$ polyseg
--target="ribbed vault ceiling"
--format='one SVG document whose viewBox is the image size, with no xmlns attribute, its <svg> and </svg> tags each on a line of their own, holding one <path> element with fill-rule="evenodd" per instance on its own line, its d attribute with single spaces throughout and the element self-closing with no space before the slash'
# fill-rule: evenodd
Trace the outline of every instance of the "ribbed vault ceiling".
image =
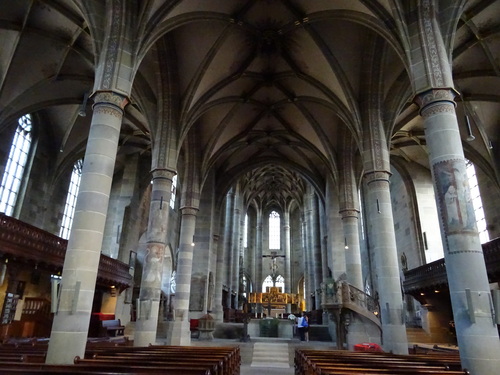
<svg viewBox="0 0 500 375">
<path fill-rule="evenodd" d="M 123 123 L 117 168 L 121 168 L 126 156 L 134 153 L 149 154 L 155 128 L 159 126 L 177 126 L 180 140 L 193 131 L 199 144 L 203 176 L 214 170 L 221 193 L 237 180 L 244 187 L 248 202 L 257 199 L 272 205 L 299 199 L 307 181 L 320 190 L 324 190 L 326 176 L 338 177 L 338 168 L 346 152 L 355 159 L 359 173 L 362 142 L 363 93 L 367 90 L 367 71 L 376 71 L 380 84 L 379 100 L 382 104 L 393 156 L 428 166 L 422 123 L 412 99 L 405 56 L 406 35 L 398 31 L 399 16 L 409 17 L 411 1 L 244 0 L 214 1 L 178 0 L 124 1 L 130 17 L 125 21 L 133 25 L 138 60 L 138 70 Z M 27 112 L 33 112 L 43 120 L 43 131 L 49 133 L 60 161 L 56 167 L 72 162 L 71 155 L 84 149 L 91 117 L 90 99 L 84 117 L 77 116 L 85 94 L 92 90 L 97 60 L 96 52 L 103 44 L 102 31 L 105 27 L 106 2 L 73 0 L 18 0 L 0 2 L 0 133 L 8 122 Z M 467 1 L 455 35 L 443 33 L 452 46 L 454 80 L 459 94 L 457 112 L 464 140 L 466 136 L 464 113 L 469 115 L 476 140 L 465 145 L 467 154 L 493 176 L 497 173 L 497 150 L 487 147 L 498 143 L 500 115 L 500 2 L 489 0 Z M 160 118 L 162 99 L 170 93 L 176 94 L 178 120 L 173 124 Z M 172 74 L 168 89 L 160 78 L 167 70 Z M 439 1 L 440 11 L 456 1 Z"/>
</svg>

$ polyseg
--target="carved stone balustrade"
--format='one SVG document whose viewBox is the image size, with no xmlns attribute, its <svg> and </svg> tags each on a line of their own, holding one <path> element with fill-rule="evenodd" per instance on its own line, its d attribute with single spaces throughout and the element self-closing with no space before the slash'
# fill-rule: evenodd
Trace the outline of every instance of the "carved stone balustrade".
<svg viewBox="0 0 500 375">
<path fill-rule="evenodd" d="M 327 279 L 322 285 L 321 291 L 323 304 L 321 306 L 331 314 L 335 312 L 335 310 L 347 309 L 355 312 L 367 318 L 380 327 L 380 308 L 377 300 L 363 291 L 351 285 L 345 281 L 335 281 L 332 279 Z"/>
</svg>

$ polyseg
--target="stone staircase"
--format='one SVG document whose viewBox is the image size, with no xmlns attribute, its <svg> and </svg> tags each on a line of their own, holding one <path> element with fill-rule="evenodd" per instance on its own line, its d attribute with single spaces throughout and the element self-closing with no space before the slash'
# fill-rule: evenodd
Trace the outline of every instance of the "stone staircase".
<svg viewBox="0 0 500 375">
<path fill-rule="evenodd" d="M 407 330 L 406 328 L 408 342 L 409 344 L 416 343 L 424 343 L 429 344 L 433 343 L 431 337 L 426 331 L 421 328 L 417 327 L 407 327 Z"/>
<path fill-rule="evenodd" d="M 255 342 L 253 346 L 253 354 L 252 358 L 251 367 L 276 368 L 290 368 L 289 361 L 289 353 L 288 342 L 278 343 Z"/>
</svg>

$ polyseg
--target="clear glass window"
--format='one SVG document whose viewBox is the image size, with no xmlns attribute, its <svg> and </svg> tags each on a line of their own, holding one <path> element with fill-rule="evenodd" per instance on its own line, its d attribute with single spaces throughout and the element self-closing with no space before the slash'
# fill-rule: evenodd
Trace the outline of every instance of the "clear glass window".
<svg viewBox="0 0 500 375">
<path fill-rule="evenodd" d="M 243 247 L 246 248 L 248 247 L 248 215 L 245 215 L 244 227 L 243 232 Z"/>
<path fill-rule="evenodd" d="M 466 160 L 466 169 L 469 183 L 470 193 L 476 219 L 477 228 L 479 233 L 480 241 L 481 243 L 485 243 L 490 240 L 483 208 L 482 200 L 480 194 L 479 188 L 474 165 L 470 160 Z"/>
<path fill-rule="evenodd" d="M 16 202 L 23 177 L 26 164 L 28 159 L 32 138 L 32 125 L 31 116 L 28 114 L 18 119 L 18 125 L 11 147 L 5 170 L 0 187 L 0 212 L 3 212 L 7 215 L 12 215 Z"/>
<path fill-rule="evenodd" d="M 262 285 L 262 289 L 265 293 L 268 287 L 277 286 L 275 287 L 280 287 L 282 292 L 284 291 L 285 283 L 284 277 L 282 275 L 278 275 L 276 278 L 276 282 L 274 286 L 272 275 L 268 275 L 264 281 Z"/>
<path fill-rule="evenodd" d="M 272 211 L 269 216 L 269 249 L 271 249 L 275 250 L 280 249 L 280 216 L 276 211 Z"/>
<path fill-rule="evenodd" d="M 72 225 L 75 211 L 77 197 L 81 179 L 83 160 L 81 159 L 74 164 L 69 187 L 64 212 L 60 229 L 59 236 L 65 239 L 68 239 Z"/>
<path fill-rule="evenodd" d="M 170 206 L 173 210 L 175 207 L 176 196 L 177 180 L 177 175 L 174 175 L 172 181 L 171 193 L 170 200 Z"/>
</svg>

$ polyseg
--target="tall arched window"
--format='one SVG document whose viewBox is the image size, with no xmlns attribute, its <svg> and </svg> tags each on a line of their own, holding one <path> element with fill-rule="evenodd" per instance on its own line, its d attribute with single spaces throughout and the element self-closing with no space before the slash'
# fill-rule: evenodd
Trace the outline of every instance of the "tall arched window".
<svg viewBox="0 0 500 375">
<path fill-rule="evenodd" d="M 170 202 L 170 206 L 173 210 L 175 207 L 176 194 L 177 184 L 177 175 L 174 175 L 172 181 L 171 191 Z"/>
<path fill-rule="evenodd" d="M 0 187 L 0 212 L 3 212 L 7 215 L 12 215 L 21 186 L 21 184 L 24 174 L 25 167 L 27 163 L 32 139 L 32 124 L 31 117 L 28 113 L 18 120 L 18 125 L 11 147 L 5 170 Z"/>
<path fill-rule="evenodd" d="M 67 196 L 66 201 L 65 208 L 60 229 L 59 236 L 65 239 L 68 239 L 72 225 L 76 204 L 77 196 L 80 184 L 82 171 L 83 160 L 81 159 L 74 164 Z"/>
<path fill-rule="evenodd" d="M 272 211 L 269 216 L 269 249 L 280 249 L 280 216 L 276 211 Z"/>
<path fill-rule="evenodd" d="M 246 214 L 245 217 L 243 233 L 243 247 L 246 248 L 248 247 L 248 214 Z"/>
<path fill-rule="evenodd" d="M 276 278 L 276 283 L 277 284 L 273 285 L 273 280 L 271 275 L 268 275 L 264 281 L 262 285 L 262 290 L 265 291 L 267 290 L 267 287 L 271 287 L 273 286 L 280 287 L 282 292 L 284 291 L 285 283 L 284 277 L 282 275 L 278 275 Z"/>
<path fill-rule="evenodd" d="M 474 164 L 470 161 L 466 159 L 466 170 L 470 189 L 470 193 L 475 215 L 478 232 L 479 232 L 480 242 L 484 243 L 489 241 L 489 234 L 486 225 L 486 221 L 485 217 L 476 174 Z"/>
</svg>

